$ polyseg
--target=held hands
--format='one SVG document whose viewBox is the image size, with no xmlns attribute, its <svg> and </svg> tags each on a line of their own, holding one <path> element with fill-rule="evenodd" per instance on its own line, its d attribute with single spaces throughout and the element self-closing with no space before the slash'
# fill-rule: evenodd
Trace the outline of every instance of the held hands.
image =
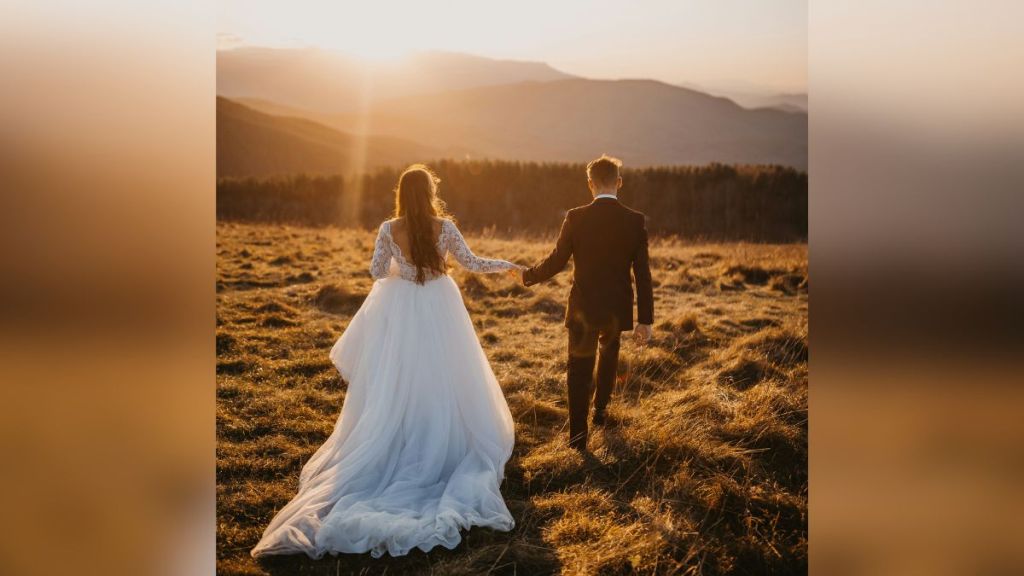
<svg viewBox="0 0 1024 576">
<path fill-rule="evenodd" d="M 634 327 L 633 334 L 633 339 L 636 344 L 641 346 L 646 344 L 651 338 L 653 333 L 652 326 L 649 324 L 638 324 Z"/>
<path fill-rule="evenodd" d="M 509 276 L 511 278 L 523 284 L 523 271 L 528 268 L 525 266 L 517 265 L 518 267 L 507 270 L 506 272 Z"/>
</svg>

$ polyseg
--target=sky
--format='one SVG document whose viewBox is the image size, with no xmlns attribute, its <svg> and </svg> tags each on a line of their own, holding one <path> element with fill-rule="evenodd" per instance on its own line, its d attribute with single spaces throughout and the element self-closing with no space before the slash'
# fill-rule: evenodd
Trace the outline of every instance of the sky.
<svg viewBox="0 0 1024 576">
<path fill-rule="evenodd" d="M 433 50 L 460 52 L 494 58 L 541 61 L 570 74 L 599 79 L 648 78 L 712 90 L 756 93 L 807 92 L 807 0 L 640 0 L 633 2 L 602 0 L 519 0 L 515 2 L 492 2 L 484 0 L 438 0 L 431 2 L 296 0 L 287 2 L 259 0 L 220 0 L 218 7 L 218 47 L 225 48 L 241 45 L 288 47 L 316 47 L 340 51 L 371 60 L 396 59 L 411 52 Z"/>
</svg>

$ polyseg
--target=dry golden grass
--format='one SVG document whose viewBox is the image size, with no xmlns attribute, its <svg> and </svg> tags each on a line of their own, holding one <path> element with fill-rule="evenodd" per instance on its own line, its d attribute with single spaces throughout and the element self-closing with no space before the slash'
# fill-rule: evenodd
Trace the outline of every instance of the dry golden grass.
<svg viewBox="0 0 1024 576">
<path fill-rule="evenodd" d="M 372 285 L 367 271 L 374 235 L 366 231 L 225 224 L 218 225 L 217 315 L 218 571 L 225 574 L 719 574 L 804 573 L 807 566 L 807 245 L 691 245 L 672 239 L 652 243 L 652 265 L 656 288 L 656 340 L 644 350 L 624 342 L 620 377 L 610 409 L 611 426 L 591 434 L 591 454 L 583 457 L 565 446 L 564 335 L 561 319 L 570 274 L 527 290 L 503 276 L 476 276 L 453 271 L 516 422 L 516 446 L 501 489 L 518 525 L 510 534 L 473 528 L 455 551 L 414 552 L 402 558 L 345 555 L 312 562 L 304 556 L 277 557 L 257 562 L 247 554 L 276 510 L 294 495 L 301 466 L 330 433 L 345 397 L 345 387 L 327 354 Z M 551 242 L 470 236 L 469 241 L 477 253 L 531 264 L 548 252 Z"/>
</svg>

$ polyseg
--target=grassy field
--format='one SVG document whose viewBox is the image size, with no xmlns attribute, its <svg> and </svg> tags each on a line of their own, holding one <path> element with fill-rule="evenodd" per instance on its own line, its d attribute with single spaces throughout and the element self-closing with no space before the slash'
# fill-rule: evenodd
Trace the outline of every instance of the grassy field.
<svg viewBox="0 0 1024 576">
<path fill-rule="evenodd" d="M 374 560 L 367 553 L 312 560 L 300 555 L 254 561 L 248 554 L 275 511 L 295 495 L 300 467 L 332 431 L 347 390 L 327 354 L 372 286 L 367 269 L 374 237 L 372 232 L 221 223 L 217 229 L 217 570 L 224 574 L 773 574 L 805 573 L 807 568 L 807 245 L 687 244 L 671 239 L 651 241 L 656 303 L 655 341 L 642 350 L 624 341 L 618 382 L 609 411 L 612 425 L 590 435 L 591 455 L 584 457 L 566 447 L 565 332 L 561 322 L 570 275 L 567 271 L 541 286 L 523 288 L 504 275 L 476 276 L 452 270 L 516 421 L 516 445 L 501 489 L 518 525 L 510 534 L 473 528 L 456 549 Z M 470 236 L 468 240 L 477 254 L 533 264 L 550 250 L 551 241 Z"/>
</svg>

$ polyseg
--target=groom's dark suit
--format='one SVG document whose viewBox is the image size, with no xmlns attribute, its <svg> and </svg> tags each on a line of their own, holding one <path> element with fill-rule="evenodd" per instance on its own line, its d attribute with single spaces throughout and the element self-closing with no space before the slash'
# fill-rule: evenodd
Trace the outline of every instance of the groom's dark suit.
<svg viewBox="0 0 1024 576">
<path fill-rule="evenodd" d="M 524 283 L 528 286 L 548 279 L 564 269 L 570 257 L 574 259 L 574 271 L 565 320 L 569 335 L 568 358 L 568 386 L 570 445 L 585 449 L 588 435 L 587 418 L 592 390 L 594 363 L 600 346 L 594 413 L 603 414 L 610 398 L 617 369 L 620 332 L 633 329 L 633 279 L 636 283 L 637 323 L 650 325 L 653 321 L 653 293 L 648 258 L 648 241 L 644 214 L 625 207 L 615 198 L 597 198 L 590 204 L 572 209 L 566 215 L 555 248 L 547 258 L 536 266 L 523 272 Z"/>
</svg>

